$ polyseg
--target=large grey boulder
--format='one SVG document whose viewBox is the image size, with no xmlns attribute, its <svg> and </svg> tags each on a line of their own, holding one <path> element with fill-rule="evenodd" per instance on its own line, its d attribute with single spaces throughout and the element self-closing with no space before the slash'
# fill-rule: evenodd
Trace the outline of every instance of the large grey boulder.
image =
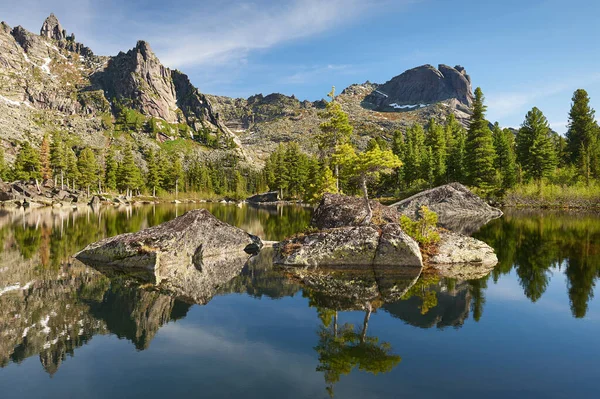
<svg viewBox="0 0 600 399">
<path fill-rule="evenodd" d="M 78 259 L 89 264 L 111 266 L 131 271 L 142 270 L 150 270 L 157 273 L 157 279 L 174 274 L 186 273 L 189 268 L 208 273 L 219 273 L 219 265 L 246 257 L 245 250 L 255 251 L 263 245 L 260 239 L 236 227 L 227 224 L 217 219 L 205 209 L 200 209 L 189 212 L 168 222 L 134 233 L 129 233 L 111 237 L 89 245 L 74 256 Z"/>
<path fill-rule="evenodd" d="M 390 206 L 412 219 L 417 219 L 422 206 L 426 206 L 431 210 L 437 213 L 438 217 L 438 222 L 442 227 L 465 234 L 471 234 L 484 224 L 491 220 L 502 216 L 502 211 L 489 205 L 479 197 L 473 193 L 460 183 L 452 183 L 421 192 L 408 198 L 394 204 Z"/>
<path fill-rule="evenodd" d="M 275 263 L 289 266 L 316 266 L 320 267 L 343 266 L 349 267 L 358 266 L 369 268 L 376 266 L 397 267 L 395 266 L 422 267 L 422 257 L 417 243 L 402 231 L 399 226 L 390 224 L 381 229 L 371 226 L 347 226 L 294 237 L 278 244 L 275 256 Z"/>
<path fill-rule="evenodd" d="M 325 194 L 314 213 L 311 222 L 312 225 L 320 229 L 327 229 L 348 226 L 361 226 L 367 216 L 367 210 L 364 199 L 336 194 Z M 381 205 L 379 202 L 371 200 L 370 204 L 373 211 L 373 217 L 371 222 L 375 224 L 396 223 L 399 221 L 400 213 L 395 209 Z"/>
<path fill-rule="evenodd" d="M 474 238 L 448 231 L 440 233 L 440 240 L 437 247 L 436 253 L 429 257 L 428 264 L 438 271 L 443 277 L 450 277 L 464 280 L 481 278 L 489 274 L 498 262 L 494 249 L 487 244 Z"/>
</svg>

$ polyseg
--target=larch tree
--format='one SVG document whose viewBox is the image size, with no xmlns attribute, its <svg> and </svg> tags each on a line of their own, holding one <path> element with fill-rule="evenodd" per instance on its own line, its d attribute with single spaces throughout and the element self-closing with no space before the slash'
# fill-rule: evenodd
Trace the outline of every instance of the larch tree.
<svg viewBox="0 0 600 399">
<path fill-rule="evenodd" d="M 466 161 L 468 176 L 468 180 L 471 185 L 487 190 L 491 189 L 495 182 L 496 173 L 494 167 L 495 150 L 494 150 L 492 133 L 488 126 L 488 122 L 485 118 L 485 112 L 487 107 L 484 104 L 484 96 L 482 90 L 478 87 L 475 91 L 475 98 L 473 104 L 473 112 L 467 134 L 466 147 Z"/>
<path fill-rule="evenodd" d="M 115 157 L 114 151 L 110 148 L 106 156 L 104 176 L 104 184 L 106 189 L 114 191 L 117 187 L 117 174 L 118 166 Z"/>
<path fill-rule="evenodd" d="M 161 180 L 160 167 L 158 163 L 158 158 L 155 154 L 153 150 L 149 150 L 146 161 L 148 166 L 147 181 L 147 186 L 152 192 L 152 196 L 155 197 L 156 195 L 156 189 L 161 186 Z"/>
<path fill-rule="evenodd" d="M 549 124 L 546 118 L 538 108 L 535 107 L 527 113 L 524 121 L 516 137 L 516 147 L 517 159 L 526 177 L 534 179 L 541 187 L 542 179 L 550 175 L 556 166 L 557 162 L 555 150 L 551 136 Z"/>
<path fill-rule="evenodd" d="M 46 180 L 52 178 L 52 172 L 50 152 L 50 145 L 49 138 L 47 134 L 45 134 L 42 141 L 40 148 L 40 154 L 39 152 L 41 171 L 41 179 Z"/>
<path fill-rule="evenodd" d="M 335 92 L 335 87 L 332 87 L 332 91 L 327 95 L 330 99 L 326 106 L 325 110 L 320 116 L 326 120 L 319 125 L 320 133 L 316 138 L 318 148 L 323 156 L 327 156 L 331 155 L 338 145 L 344 144 L 348 142 L 353 132 L 353 128 L 349 121 L 348 114 L 342 110 L 341 105 L 336 101 Z M 337 190 L 339 191 L 339 165 L 334 164 Z"/>
<path fill-rule="evenodd" d="M 67 184 L 70 188 L 75 189 L 76 187 L 75 183 L 79 180 L 80 173 L 78 167 L 78 159 L 75 153 L 72 148 L 68 147 L 66 149 L 66 170 Z"/>
<path fill-rule="evenodd" d="M 52 141 L 50 145 L 50 161 L 51 167 L 53 171 L 55 179 L 56 184 L 58 179 L 60 176 L 61 189 L 64 189 L 64 177 L 66 170 L 67 164 L 66 151 L 66 147 L 61 132 L 55 131 L 52 135 Z"/>
</svg>

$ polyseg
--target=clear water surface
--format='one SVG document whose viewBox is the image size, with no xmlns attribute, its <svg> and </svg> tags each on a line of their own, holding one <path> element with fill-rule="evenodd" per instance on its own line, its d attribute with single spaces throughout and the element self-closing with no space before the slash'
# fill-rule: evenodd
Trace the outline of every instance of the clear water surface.
<svg viewBox="0 0 600 399">
<path fill-rule="evenodd" d="M 361 310 L 341 310 L 335 301 L 315 300 L 317 294 L 263 260 L 245 267 L 238 276 L 222 285 L 207 304 L 197 305 L 122 279 L 108 277 L 69 258 L 89 243 L 107 236 L 138 230 L 173 218 L 193 207 L 208 207 L 217 217 L 268 240 L 278 240 L 307 228 L 311 209 L 291 206 L 257 208 L 246 205 L 197 204 L 144 206 L 116 209 L 66 211 L 58 209 L 0 212 L 0 397 L 7 398 L 205 397 L 214 398 L 398 398 L 600 398 L 598 382 L 600 375 L 600 302 L 593 296 L 600 273 L 600 216 L 586 213 L 536 212 L 511 212 L 487 225 L 474 235 L 496 248 L 500 262 L 490 275 L 479 280 L 464 281 L 425 275 L 397 302 L 377 304 L 370 315 Z"/>
</svg>

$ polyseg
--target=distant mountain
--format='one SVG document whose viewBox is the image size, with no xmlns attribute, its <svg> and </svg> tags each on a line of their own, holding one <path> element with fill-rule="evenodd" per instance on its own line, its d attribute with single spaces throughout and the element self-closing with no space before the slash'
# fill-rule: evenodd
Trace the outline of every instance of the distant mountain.
<svg viewBox="0 0 600 399">
<path fill-rule="evenodd" d="M 115 143 L 134 142 L 138 152 L 157 147 L 166 141 L 179 139 L 185 142 L 186 151 L 192 151 L 202 158 L 216 160 L 233 155 L 247 164 L 258 165 L 278 143 L 292 140 L 300 142 L 307 151 L 313 150 L 311 138 L 318 130 L 320 119 L 318 113 L 325 105 L 324 101 L 310 102 L 275 93 L 264 96 L 260 94 L 242 100 L 201 93 L 182 72 L 164 67 L 146 42 L 140 40 L 134 49 L 111 56 L 96 56 L 91 49 L 76 41 L 74 34 L 69 34 L 52 13 L 44 22 L 38 36 L 19 26 L 11 29 L 4 21 L 0 25 L 0 116 L 0 144 L 6 149 L 8 160 L 14 159 L 19 141 L 27 140 L 38 146 L 45 133 L 60 130 L 67 132 L 80 145 L 100 149 Z M 357 143 L 362 146 L 371 137 L 380 136 L 390 138 L 394 130 L 404 130 L 414 122 L 425 123 L 431 118 L 442 120 L 453 112 L 462 123 L 468 122 L 472 100 L 471 81 L 463 68 L 440 65 L 438 69 L 425 65 L 408 71 L 381 85 L 368 82 L 346 88 L 337 98 L 347 112 L 357 132 Z M 113 123 L 120 123 L 118 110 L 125 107 L 141 118 L 126 135 L 117 134 Z M 138 162 L 143 163 L 142 156 L 137 156 Z"/>
</svg>

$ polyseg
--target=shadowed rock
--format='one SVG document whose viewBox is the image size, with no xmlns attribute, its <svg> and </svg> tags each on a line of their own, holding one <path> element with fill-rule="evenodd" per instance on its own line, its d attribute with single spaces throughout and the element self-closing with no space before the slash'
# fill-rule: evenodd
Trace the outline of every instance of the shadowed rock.
<svg viewBox="0 0 600 399">
<path fill-rule="evenodd" d="M 336 194 L 325 194 L 314 214 L 310 224 L 320 229 L 327 229 L 348 226 L 360 226 L 367 216 L 367 210 L 364 199 L 356 197 L 352 197 Z M 373 217 L 372 222 L 376 224 L 393 223 L 397 223 L 399 219 L 400 215 L 397 210 L 380 204 L 379 202 L 371 200 L 370 203 L 373 210 Z"/>
<path fill-rule="evenodd" d="M 473 193 L 460 183 L 452 183 L 427 190 L 396 203 L 391 206 L 412 219 L 417 219 L 421 206 L 426 206 L 431 210 L 437 213 L 438 217 L 438 222 L 441 226 L 464 234 L 471 234 L 488 221 L 502 216 L 502 211 L 489 205 L 479 197 Z"/>
<path fill-rule="evenodd" d="M 257 194 L 247 198 L 246 201 L 252 203 L 264 203 L 275 202 L 279 201 L 279 193 L 276 191 L 266 192 L 268 193 Z"/>
</svg>

